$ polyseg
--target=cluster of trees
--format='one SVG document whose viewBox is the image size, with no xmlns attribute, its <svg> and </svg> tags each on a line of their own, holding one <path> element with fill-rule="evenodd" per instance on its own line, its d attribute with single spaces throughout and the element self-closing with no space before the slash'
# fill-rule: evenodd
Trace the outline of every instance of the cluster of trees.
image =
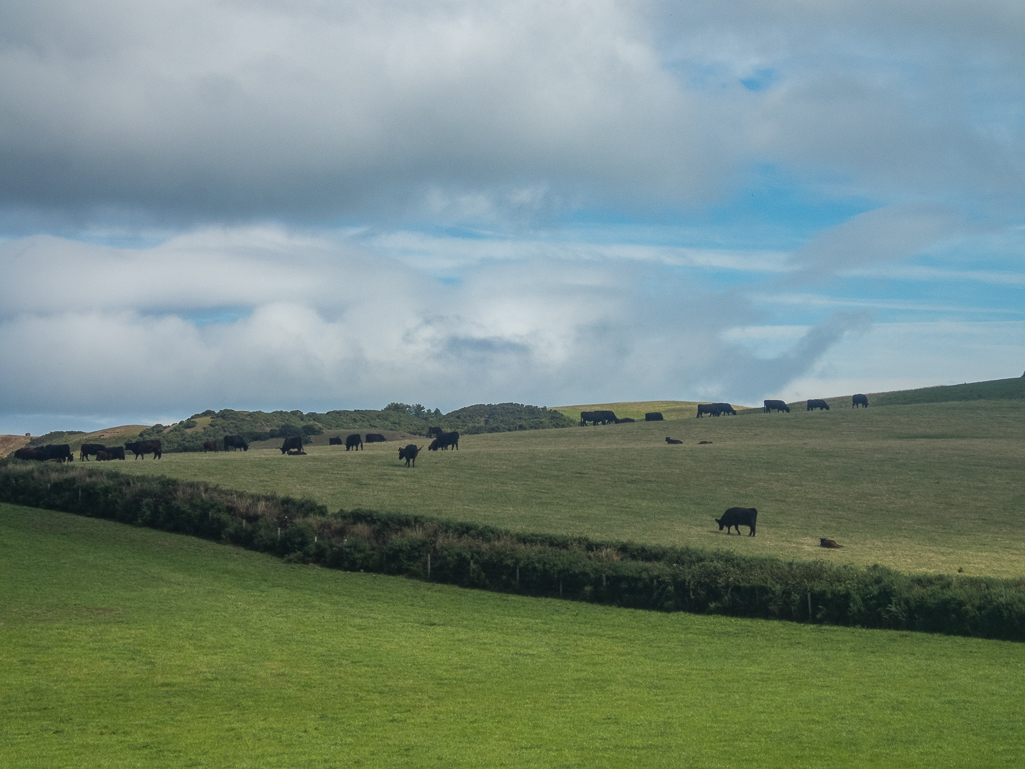
<svg viewBox="0 0 1025 769">
<path fill-rule="evenodd" d="M 862 568 L 817 562 L 801 563 L 773 558 L 557 536 L 514 533 L 485 526 L 361 510 L 329 514 L 325 507 L 308 500 L 234 492 L 200 483 L 151 476 L 137 477 L 85 467 L 4 460 L 0 465 L 0 501 L 104 518 L 202 537 L 275 554 L 295 563 L 315 563 L 334 568 L 391 574 L 495 591 L 554 597 L 642 609 L 714 614 L 874 628 L 903 629 L 1025 642 L 1025 581 L 952 575 L 903 574 L 880 566 Z"/>
<path fill-rule="evenodd" d="M 207 410 L 173 425 L 154 424 L 138 433 L 138 440 L 160 439 L 166 452 L 201 452 L 205 441 L 222 440 L 225 435 L 240 435 L 249 443 L 291 436 L 302 436 L 306 444 L 311 438 L 327 431 L 336 432 L 396 431 L 425 436 L 431 426 L 441 426 L 447 431 L 458 431 L 462 435 L 479 433 L 551 428 L 572 426 L 573 421 L 559 412 L 547 408 L 511 403 L 469 406 L 443 415 L 439 409 L 430 410 L 419 404 L 392 403 L 380 410 L 333 410 L 325 413 L 305 412 L 298 410 L 265 412 L 259 411 Z M 31 445 L 66 443 L 77 449 L 86 434 L 81 432 L 56 432 L 32 439 Z M 135 440 L 135 436 L 125 435 L 121 440 Z"/>
</svg>

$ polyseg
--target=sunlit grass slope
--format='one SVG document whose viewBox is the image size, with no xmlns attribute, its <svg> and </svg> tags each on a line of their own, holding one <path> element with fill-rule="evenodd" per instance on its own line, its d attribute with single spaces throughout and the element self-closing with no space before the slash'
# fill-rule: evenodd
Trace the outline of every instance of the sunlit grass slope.
<svg viewBox="0 0 1025 769">
<path fill-rule="evenodd" d="M 602 766 L 691 767 L 1014 767 L 1025 752 L 1020 699 L 1025 677 L 1019 644 L 959 638 L 628 611 L 550 600 L 529 599 L 300 566 L 204 541 L 57 513 L 0 504 L 0 670 L 0 765 L 24 769 L 62 767 L 446 767 Z"/>
<path fill-rule="evenodd" d="M 628 418 L 640 421 L 644 421 L 646 413 L 653 412 L 661 413 L 664 419 L 677 419 L 695 416 L 697 402 L 683 401 L 640 401 L 636 402 L 619 402 L 600 404 L 590 404 L 554 407 L 561 412 L 575 421 L 580 421 L 581 411 L 602 410 L 612 410 L 618 418 Z"/>
<path fill-rule="evenodd" d="M 879 563 L 905 571 L 938 571 L 1013 577 L 1025 575 L 1025 529 L 1020 522 L 1025 503 L 1025 401 L 1003 400 L 694 419 L 462 437 L 459 451 L 423 452 L 413 469 L 398 461 L 396 444 L 371 444 L 362 452 L 346 452 L 338 447 L 312 447 L 307 457 L 286 457 L 276 450 L 210 454 L 166 454 L 163 459 L 110 463 L 130 473 L 162 473 L 181 478 L 206 480 L 230 488 L 312 497 L 333 509 L 367 508 L 478 522 L 513 529 L 706 548 L 725 548 L 797 559 L 822 558 L 857 564 Z M 712 520 L 733 505 L 759 509 L 757 537 L 727 537 Z M 820 537 L 836 539 L 844 549 L 828 552 L 818 546 Z M 681 445 L 666 445 L 665 436 L 684 441 Z"/>
</svg>

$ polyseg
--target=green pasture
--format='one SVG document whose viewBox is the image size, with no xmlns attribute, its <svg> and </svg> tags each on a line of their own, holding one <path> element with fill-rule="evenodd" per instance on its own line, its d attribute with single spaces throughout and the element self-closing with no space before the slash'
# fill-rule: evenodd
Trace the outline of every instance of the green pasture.
<svg viewBox="0 0 1025 769">
<path fill-rule="evenodd" d="M 718 767 L 1017 767 L 1025 750 L 1021 701 L 1025 678 L 1021 645 L 1006 642 L 624 610 L 560 601 L 498 595 L 404 580 L 290 565 L 263 555 L 176 535 L 41 510 L 0 504 L 0 723 L 0 765 L 22 769 L 62 767 L 477 767 L 573 766 Z"/>
<path fill-rule="evenodd" d="M 459 451 L 423 452 L 412 469 L 397 460 L 397 443 L 371 444 L 358 453 L 339 447 L 309 447 L 309 456 L 285 457 L 277 449 L 213 454 L 168 454 L 158 461 L 150 459 L 88 466 L 97 472 L 112 466 L 127 473 L 160 473 L 248 491 L 310 497 L 334 510 L 364 508 L 484 523 L 519 531 L 584 535 L 592 538 L 728 549 L 793 559 L 823 559 L 865 565 L 877 563 L 908 572 L 922 571 L 1015 577 L 1025 575 L 1025 400 L 997 400 L 739 416 L 463 436 Z M 759 509 L 756 538 L 720 533 L 713 519 L 733 505 Z M 837 540 L 844 549 L 829 552 L 818 546 L 821 537 Z M 684 441 L 681 445 L 666 445 L 666 436 Z"/>
</svg>

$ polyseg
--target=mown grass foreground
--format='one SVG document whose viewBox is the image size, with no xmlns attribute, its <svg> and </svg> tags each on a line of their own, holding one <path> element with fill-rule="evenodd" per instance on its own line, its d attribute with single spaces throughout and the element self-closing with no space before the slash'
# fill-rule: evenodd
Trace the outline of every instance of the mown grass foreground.
<svg viewBox="0 0 1025 769">
<path fill-rule="evenodd" d="M 759 767 L 899 766 L 908 767 L 1018 766 L 1025 748 L 1020 699 L 1025 679 L 1020 644 L 904 633 L 816 627 L 676 614 L 666 615 L 476 592 L 397 579 L 290 565 L 269 557 L 172 534 L 4 504 L 0 508 L 0 667 L 5 673 L 0 695 L 0 765 L 26 767 L 646 766 Z"/>
</svg>

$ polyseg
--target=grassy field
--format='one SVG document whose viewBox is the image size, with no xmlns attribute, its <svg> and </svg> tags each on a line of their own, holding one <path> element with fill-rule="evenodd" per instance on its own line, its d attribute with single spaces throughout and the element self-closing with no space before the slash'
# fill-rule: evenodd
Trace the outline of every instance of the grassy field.
<svg viewBox="0 0 1025 769">
<path fill-rule="evenodd" d="M 1020 645 L 970 639 L 629 611 L 556 601 L 496 595 L 403 580 L 289 565 L 265 556 L 185 537 L 51 512 L 0 505 L 0 668 L 5 672 L 0 694 L 0 765 L 22 769 L 62 767 L 522 767 L 526 766 L 765 767 L 1018 767 L 1025 748 L 1020 697 L 1025 684 Z"/>
<path fill-rule="evenodd" d="M 768 414 L 465 436 L 458 451 L 422 453 L 414 469 L 398 462 L 396 444 L 371 444 L 362 452 L 346 452 L 338 447 L 312 447 L 307 457 L 287 457 L 274 450 L 211 454 L 167 454 L 164 459 L 116 462 L 116 470 L 205 480 L 230 488 L 312 497 L 332 509 L 366 508 L 485 523 L 519 531 L 551 532 L 619 540 L 732 549 L 793 559 L 823 558 L 854 564 L 881 564 L 909 572 L 922 571 L 1015 577 L 1025 575 L 1025 532 L 1020 521 L 1025 504 L 1025 400 L 1002 400 Z M 731 505 L 759 509 L 757 537 L 726 537 L 712 521 Z M 844 549 L 829 552 L 818 546 L 820 536 L 836 539 Z M 683 445 L 666 445 L 666 435 L 683 441 Z"/>
</svg>

